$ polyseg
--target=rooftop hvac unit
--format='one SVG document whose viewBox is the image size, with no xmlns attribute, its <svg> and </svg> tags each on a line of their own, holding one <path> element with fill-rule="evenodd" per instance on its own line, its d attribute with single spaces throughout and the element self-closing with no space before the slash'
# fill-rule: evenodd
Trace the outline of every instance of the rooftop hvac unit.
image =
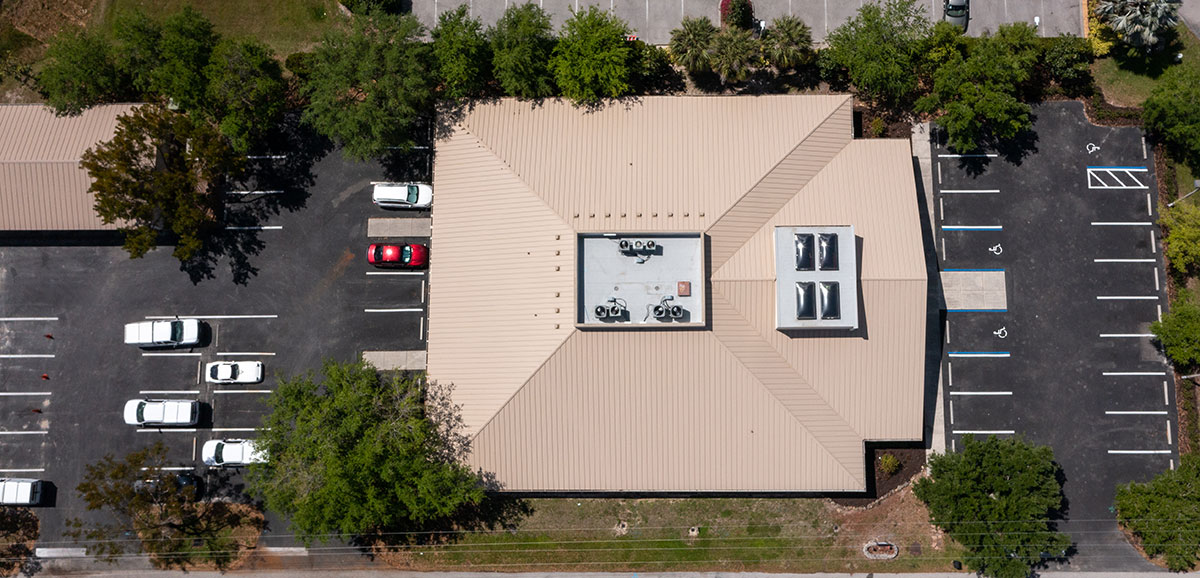
<svg viewBox="0 0 1200 578">
<path fill-rule="evenodd" d="M 839 283 L 835 282 L 820 282 L 821 306 L 821 319 L 840 319 L 840 294 Z"/>
<path fill-rule="evenodd" d="M 684 315 L 684 311 L 683 307 L 678 305 L 670 306 L 670 314 L 671 318 L 676 319 L 681 319 Z"/>
<path fill-rule="evenodd" d="M 838 270 L 839 266 L 838 251 L 838 235 L 835 233 L 823 233 L 819 235 L 819 249 L 820 269 L 825 270 Z"/>
<path fill-rule="evenodd" d="M 652 311 L 654 318 L 661 320 L 667 318 L 670 312 L 668 307 L 660 304 L 653 306 Z"/>
<path fill-rule="evenodd" d="M 594 309 L 594 313 L 596 318 L 600 319 L 604 319 L 608 317 L 609 309 L 606 305 L 597 305 Z"/>
</svg>

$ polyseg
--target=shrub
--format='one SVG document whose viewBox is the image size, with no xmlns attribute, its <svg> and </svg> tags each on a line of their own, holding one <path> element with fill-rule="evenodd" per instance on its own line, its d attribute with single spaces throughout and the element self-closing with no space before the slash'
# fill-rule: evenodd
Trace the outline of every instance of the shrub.
<svg viewBox="0 0 1200 578">
<path fill-rule="evenodd" d="M 682 21 L 680 27 L 672 30 L 669 48 L 672 57 L 675 62 L 686 69 L 690 73 L 702 72 L 708 69 L 710 65 L 709 49 L 718 30 L 707 17 L 685 17 Z"/>
<path fill-rule="evenodd" d="M 748 30 L 736 28 L 725 28 L 714 37 L 711 51 L 711 64 L 714 72 L 720 76 L 723 83 L 732 82 L 736 83 L 746 79 L 759 52 L 759 43 Z"/>
<path fill-rule="evenodd" d="M 778 69 L 793 69 L 811 60 L 812 54 L 812 45 L 811 30 L 801 19 L 791 16 L 783 16 L 772 21 L 771 27 L 766 30 L 763 36 L 764 48 L 768 61 Z"/>
<path fill-rule="evenodd" d="M 1167 313 L 1163 314 L 1161 321 L 1156 321 L 1151 324 L 1151 329 L 1169 357 L 1176 365 L 1190 366 L 1200 362 L 1200 307 L 1189 293 L 1181 291 L 1179 297 Z"/>
<path fill-rule="evenodd" d="M 312 71 L 315 60 L 315 55 L 311 52 L 297 52 L 288 55 L 285 61 L 285 67 L 297 78 L 303 81 L 307 79 Z"/>
<path fill-rule="evenodd" d="M 1200 456 L 1184 455 L 1179 468 L 1166 471 L 1147 483 L 1132 482 L 1118 487 L 1115 502 L 1119 521 L 1141 540 L 1141 546 L 1149 556 L 1163 556 L 1171 572 L 1191 571 L 1200 555 L 1200 526 L 1195 521 L 1200 518 L 1200 487 L 1196 482 L 1200 477 Z"/>
<path fill-rule="evenodd" d="M 890 477 L 899 472 L 902 466 L 901 462 L 892 453 L 883 453 L 879 459 L 879 469 L 886 475 Z M 882 119 L 875 118 L 872 122 L 874 125 L 874 121 Z"/>
<path fill-rule="evenodd" d="M 1195 172 L 1200 172 L 1200 71 L 1190 66 L 1173 66 L 1165 72 L 1143 105 L 1144 111 L 1143 119 L 1147 130 L 1159 136 L 1167 147 L 1173 158 L 1186 164 Z"/>
<path fill-rule="evenodd" d="M 720 6 L 720 12 L 722 25 L 732 27 L 749 30 L 755 27 L 755 20 L 753 12 L 753 8 L 750 0 L 722 0 Z"/>
<path fill-rule="evenodd" d="M 631 75 L 630 66 L 633 54 L 630 44 L 626 39 L 630 29 L 623 20 L 594 6 L 590 6 L 585 10 L 576 12 L 564 23 L 559 41 L 554 50 L 550 65 L 556 82 L 564 95 L 578 105 L 593 105 L 605 98 L 618 98 L 631 92 L 630 79 Z"/>
<path fill-rule="evenodd" d="M 1063 34 L 1048 40 L 1043 59 L 1044 69 L 1048 77 L 1059 85 L 1069 95 L 1085 94 L 1092 85 L 1091 67 L 1092 53 L 1085 39 Z"/>
</svg>

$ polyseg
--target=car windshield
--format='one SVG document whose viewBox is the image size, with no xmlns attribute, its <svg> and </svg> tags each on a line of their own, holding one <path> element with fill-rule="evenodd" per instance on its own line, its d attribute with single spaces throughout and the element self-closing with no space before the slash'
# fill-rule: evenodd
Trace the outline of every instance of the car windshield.
<svg viewBox="0 0 1200 578">
<path fill-rule="evenodd" d="M 220 366 L 215 365 L 210 368 L 210 377 L 213 379 L 219 379 L 219 372 Z"/>
<path fill-rule="evenodd" d="M 144 414 L 144 408 L 148 405 L 144 402 L 140 402 L 137 406 L 136 415 L 137 420 L 139 423 L 145 421 Z"/>
<path fill-rule="evenodd" d="M 966 15 L 967 10 L 965 6 L 947 6 L 945 13 L 949 16 L 954 17 L 958 17 Z"/>
<path fill-rule="evenodd" d="M 223 453 L 224 443 L 219 443 L 215 445 L 214 458 L 216 463 L 223 463 Z"/>
<path fill-rule="evenodd" d="M 171 323 L 171 337 L 172 341 L 181 341 L 183 332 L 183 323 L 180 321 L 175 321 Z"/>
<path fill-rule="evenodd" d="M 408 203 L 416 203 L 418 200 L 418 194 L 419 190 L 416 185 L 408 185 L 407 190 L 407 199 L 406 199 Z"/>
<path fill-rule="evenodd" d="M 401 263 L 410 263 L 412 256 L 412 248 L 408 245 L 404 245 L 401 249 Z"/>
<path fill-rule="evenodd" d="M 383 261 L 383 245 L 376 245 L 374 249 L 374 254 L 373 258 L 376 263 Z"/>
</svg>

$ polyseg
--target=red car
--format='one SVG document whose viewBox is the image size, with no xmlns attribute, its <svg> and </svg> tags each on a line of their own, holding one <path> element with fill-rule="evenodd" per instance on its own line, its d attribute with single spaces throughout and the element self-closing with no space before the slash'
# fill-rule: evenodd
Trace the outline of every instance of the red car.
<svg viewBox="0 0 1200 578">
<path fill-rule="evenodd" d="M 367 258 L 369 263 L 381 267 L 389 266 L 414 268 L 426 266 L 428 262 L 428 247 L 420 244 L 388 245 L 378 244 L 373 244 L 368 247 Z"/>
</svg>

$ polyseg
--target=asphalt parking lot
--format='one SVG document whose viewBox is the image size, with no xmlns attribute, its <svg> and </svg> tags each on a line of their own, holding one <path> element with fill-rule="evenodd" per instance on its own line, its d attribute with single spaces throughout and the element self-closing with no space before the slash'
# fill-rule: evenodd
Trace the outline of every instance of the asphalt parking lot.
<svg viewBox="0 0 1200 578">
<path fill-rule="evenodd" d="M 952 155 L 945 147 L 933 149 L 938 252 L 942 269 L 1004 271 L 1007 305 L 989 310 L 947 311 L 943 372 L 948 440 L 956 448 L 965 434 L 1015 436 L 1051 446 L 1064 470 L 1068 520 L 1060 527 L 1072 535 L 1077 551 L 1067 566 L 1091 570 L 1152 570 L 1119 533 L 1111 507 L 1117 484 L 1146 480 L 1178 463 L 1173 373 L 1152 343 L 1148 326 L 1166 309 L 1165 276 L 1158 244 L 1153 159 L 1138 129 L 1097 127 L 1087 122 L 1080 102 L 1036 106 L 1035 139 L 1022 153 L 1008 157 L 993 150 L 971 156 Z"/>
<path fill-rule="evenodd" d="M 720 0 L 529 0 L 538 2 L 551 16 L 556 31 L 573 12 L 592 4 L 609 10 L 627 22 L 641 39 L 651 44 L 664 45 L 669 42 L 671 30 L 678 27 L 683 17 L 707 16 L 714 22 L 719 22 Z M 1034 23 L 1037 17 L 1039 31 L 1044 37 L 1061 34 L 1082 35 L 1081 3 L 1073 0 L 1005 0 L 994 2 L 976 0 L 972 3 L 967 33 L 976 37 L 987 31 L 994 32 L 1001 24 L 1016 22 Z M 844 3 L 828 0 L 753 0 L 756 18 L 768 21 L 783 15 L 796 15 L 811 27 L 814 42 L 823 42 L 827 34 L 853 16 L 865 1 L 859 0 Z M 430 29 L 436 25 L 438 15 L 464 4 L 468 5 L 472 15 L 481 19 L 486 26 L 494 25 L 508 5 L 520 0 L 435 0 L 412 3 L 412 11 L 425 26 Z M 920 0 L 931 20 L 936 21 L 942 18 L 942 6 L 940 0 Z"/>
<path fill-rule="evenodd" d="M 266 410 L 263 402 L 282 374 L 292 375 L 320 368 L 321 359 L 353 360 L 364 350 L 396 351 L 424 349 L 426 276 L 424 271 L 384 272 L 366 264 L 366 248 L 370 242 L 409 240 L 366 237 L 369 217 L 428 218 L 428 211 L 397 212 L 380 210 L 370 202 L 371 181 L 387 180 L 388 171 L 378 164 L 348 163 L 335 151 L 312 164 L 301 189 L 239 196 L 230 203 L 226 244 L 204 266 L 183 271 L 167 246 L 134 261 L 117 245 L 62 236 L 54 238 L 10 236 L 0 239 L 0 476 L 40 478 L 51 483 L 48 499 L 37 510 L 43 528 L 39 548 L 76 547 L 62 536 L 67 517 L 92 518 L 74 491 L 88 465 L 109 452 L 119 457 L 160 440 L 167 444 L 172 467 L 208 472 L 199 460 L 200 447 L 209 439 L 252 437 Z M 208 342 L 191 349 L 146 351 L 122 342 L 123 323 L 176 316 L 201 318 L 210 329 Z M 196 428 L 140 429 L 122 423 L 122 406 L 127 399 L 143 398 L 198 399 L 204 408 Z M 262 360 L 266 378 L 254 386 L 207 384 L 199 372 L 204 364 L 219 360 Z M 287 534 L 285 524 L 269 515 L 270 533 Z M 266 544 L 292 545 L 287 537 Z"/>
</svg>

